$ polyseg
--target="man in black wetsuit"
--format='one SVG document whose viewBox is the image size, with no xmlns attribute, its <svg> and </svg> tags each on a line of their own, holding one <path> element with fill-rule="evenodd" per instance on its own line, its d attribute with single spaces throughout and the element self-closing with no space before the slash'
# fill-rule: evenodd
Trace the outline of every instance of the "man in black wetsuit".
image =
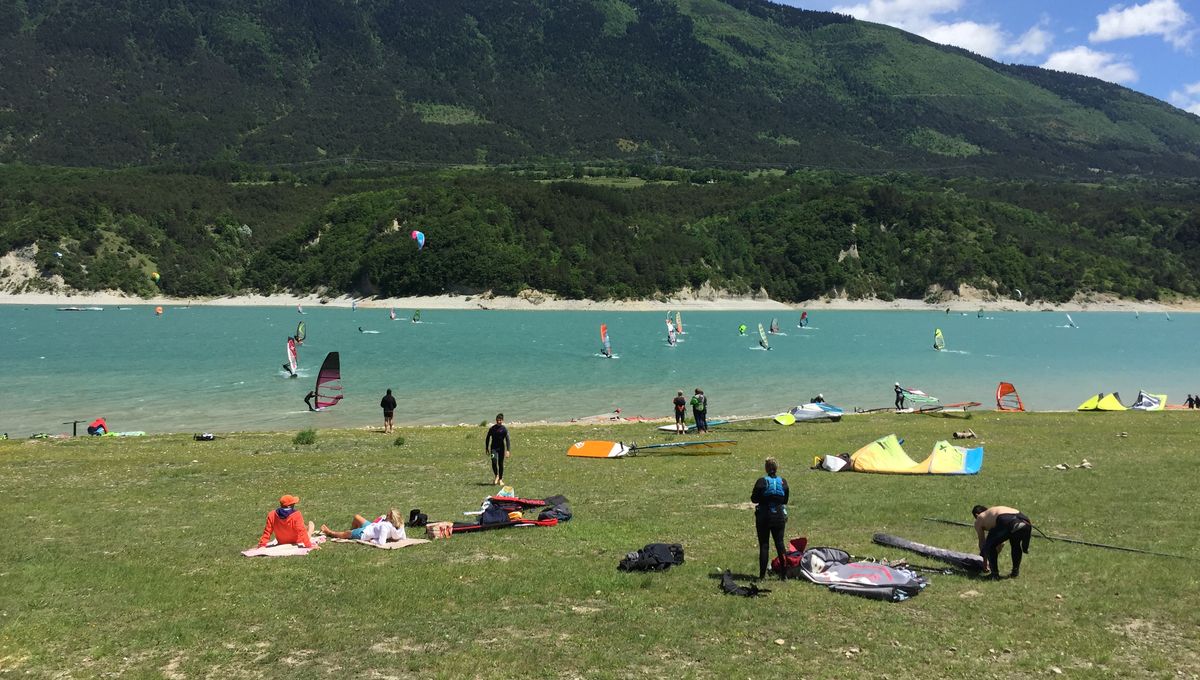
<svg viewBox="0 0 1200 680">
<path fill-rule="evenodd" d="M 315 390 L 310 390 L 304 398 L 304 402 L 307 406 L 310 411 L 314 411 L 318 410 L 314 407 L 313 401 L 316 396 Z"/>
<path fill-rule="evenodd" d="M 393 429 L 394 412 L 397 406 L 397 402 L 389 387 L 381 401 L 380 405 L 383 410 L 384 420 L 384 433 L 391 433 Z"/>
<path fill-rule="evenodd" d="M 1032 529 L 1031 520 L 1017 509 L 1005 506 L 994 506 L 990 508 L 976 504 L 971 511 L 975 518 L 974 527 L 977 534 L 981 558 L 985 560 L 985 573 L 990 573 L 992 579 L 999 579 L 998 556 L 1000 548 L 1007 540 L 1011 545 L 1012 570 L 1010 578 L 1018 578 L 1023 554 L 1028 552 Z"/>
<path fill-rule="evenodd" d="M 895 408 L 898 410 L 904 408 L 904 400 L 905 398 L 903 389 L 898 382 L 894 384 L 895 400 Z"/>
<path fill-rule="evenodd" d="M 495 477 L 493 484 L 503 485 L 504 463 L 505 459 L 510 456 L 510 448 L 511 444 L 507 428 L 503 425 L 504 417 L 502 413 L 496 416 L 495 423 L 488 431 L 485 437 L 485 452 L 490 456 L 492 467 Z"/>
</svg>

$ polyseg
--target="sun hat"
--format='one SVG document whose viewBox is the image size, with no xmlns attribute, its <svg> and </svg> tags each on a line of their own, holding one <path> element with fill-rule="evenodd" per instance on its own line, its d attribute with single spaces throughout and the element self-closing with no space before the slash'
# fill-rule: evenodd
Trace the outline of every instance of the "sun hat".
<svg viewBox="0 0 1200 680">
<path fill-rule="evenodd" d="M 283 507 L 294 505 L 300 502 L 300 498 L 289 494 L 287 495 L 283 495 L 279 500 L 280 506 Z"/>
</svg>

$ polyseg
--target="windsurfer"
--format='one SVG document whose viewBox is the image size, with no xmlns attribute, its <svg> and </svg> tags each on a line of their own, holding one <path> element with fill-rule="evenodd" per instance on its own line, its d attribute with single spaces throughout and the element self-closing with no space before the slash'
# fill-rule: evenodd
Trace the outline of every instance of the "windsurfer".
<svg viewBox="0 0 1200 680">
<path fill-rule="evenodd" d="M 310 390 L 304 398 L 304 402 L 307 406 L 310 411 L 317 411 L 318 409 L 314 407 L 313 400 L 316 398 L 317 394 L 315 390 Z"/>
<path fill-rule="evenodd" d="M 509 434 L 504 424 L 504 415 L 501 413 L 496 416 L 495 423 L 488 431 L 485 437 L 485 453 L 489 454 L 494 475 L 494 484 L 503 485 L 504 465 L 505 459 L 511 456 L 510 448 L 511 444 Z"/>
<path fill-rule="evenodd" d="M 384 422 L 384 433 L 391 433 L 393 429 L 394 412 L 398 403 L 392 393 L 392 391 L 389 387 L 381 401 L 380 405 L 383 410 Z"/>
<path fill-rule="evenodd" d="M 904 408 L 905 395 L 903 389 L 897 381 L 894 385 L 895 399 L 895 408 L 898 410 Z"/>
<path fill-rule="evenodd" d="M 673 410 L 675 421 L 675 430 L 677 434 L 685 434 L 686 430 L 686 423 L 685 425 L 686 415 L 687 401 L 682 390 L 678 390 L 676 397 L 673 398 Z"/>
<path fill-rule="evenodd" d="M 765 475 L 756 482 L 750 499 L 755 505 L 755 522 L 759 548 L 759 580 L 765 578 L 769 559 L 770 540 L 773 539 L 780 561 L 783 562 L 785 556 L 784 535 L 788 515 L 786 507 L 789 499 L 789 489 L 786 481 L 778 475 L 778 464 L 774 458 L 767 458 L 764 462 Z M 779 577 L 785 578 L 782 572 Z"/>
<path fill-rule="evenodd" d="M 282 366 L 284 371 L 288 373 L 290 378 L 296 378 L 299 376 L 293 371 L 288 363 L 284 363 Z"/>
<path fill-rule="evenodd" d="M 759 344 L 764 350 L 768 350 L 768 352 L 771 348 L 765 339 L 766 338 L 760 338 Z"/>
<path fill-rule="evenodd" d="M 738 329 L 739 335 L 744 336 L 746 335 L 747 327 L 745 323 L 738 325 Z"/>
<path fill-rule="evenodd" d="M 1028 552 L 1029 544 L 1032 533 L 1032 522 L 1025 514 L 1014 508 L 1003 506 L 994 506 L 990 508 L 977 504 L 972 510 L 972 514 L 975 518 L 974 527 L 977 535 L 980 554 L 985 561 L 984 573 L 990 573 L 992 579 L 999 579 L 998 557 L 1000 548 L 1006 541 L 1010 543 L 1012 563 L 1010 578 L 1018 578 L 1023 554 Z"/>
</svg>

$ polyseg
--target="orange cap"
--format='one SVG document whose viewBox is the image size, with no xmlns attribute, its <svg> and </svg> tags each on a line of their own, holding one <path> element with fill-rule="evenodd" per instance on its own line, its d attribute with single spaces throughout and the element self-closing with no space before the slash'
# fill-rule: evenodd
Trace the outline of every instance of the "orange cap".
<svg viewBox="0 0 1200 680">
<path fill-rule="evenodd" d="M 284 507 L 297 504 L 300 500 L 300 498 L 292 495 L 283 495 L 279 500 L 280 506 Z"/>
</svg>

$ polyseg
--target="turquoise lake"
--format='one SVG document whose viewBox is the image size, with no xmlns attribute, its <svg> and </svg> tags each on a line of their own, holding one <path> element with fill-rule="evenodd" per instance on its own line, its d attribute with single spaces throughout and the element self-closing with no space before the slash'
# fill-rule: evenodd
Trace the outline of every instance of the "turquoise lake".
<svg viewBox="0 0 1200 680">
<path fill-rule="evenodd" d="M 502 410 L 511 421 L 566 420 L 621 409 L 627 416 L 668 417 L 675 390 L 701 388 L 709 395 L 710 417 L 777 413 L 823 392 L 825 399 L 846 409 L 891 406 L 893 381 L 928 392 L 945 402 L 978 401 L 991 409 L 998 380 L 1014 382 L 1029 410 L 1070 410 L 1093 393 L 1119 391 L 1127 406 L 1140 390 L 1168 394 L 1173 404 L 1200 390 L 1195 358 L 1200 317 L 1189 314 L 1072 312 L 1077 328 L 1067 328 L 1063 312 L 990 312 L 983 318 L 934 312 L 810 312 L 811 330 L 796 329 L 799 313 L 778 314 L 784 335 L 770 336 L 771 352 L 757 348 L 757 323 L 769 325 L 773 312 L 690 312 L 683 315 L 685 334 L 677 347 L 667 346 L 663 312 L 457 311 L 424 310 L 423 323 L 389 319 L 387 310 L 312 307 L 301 317 L 293 307 L 169 307 L 157 318 L 149 305 L 92 312 L 60 312 L 45 306 L 0 305 L 5 387 L 0 403 L 0 432 L 23 438 L 34 432 L 70 432 L 66 421 L 104 416 L 115 431 L 184 432 L 354 427 L 381 423 L 379 401 L 386 387 L 396 392 L 398 424 L 478 423 Z M 327 351 L 340 351 L 345 398 L 337 407 L 309 414 L 302 401 Z M 300 379 L 288 379 L 282 371 L 286 339 L 301 319 L 307 323 L 308 337 L 300 350 Z M 599 324 L 606 322 L 617 360 L 600 358 Z M 947 340 L 947 352 L 932 351 L 932 334 L 940 326 Z M 747 337 L 737 335 L 739 322 L 750 326 Z"/>
</svg>

